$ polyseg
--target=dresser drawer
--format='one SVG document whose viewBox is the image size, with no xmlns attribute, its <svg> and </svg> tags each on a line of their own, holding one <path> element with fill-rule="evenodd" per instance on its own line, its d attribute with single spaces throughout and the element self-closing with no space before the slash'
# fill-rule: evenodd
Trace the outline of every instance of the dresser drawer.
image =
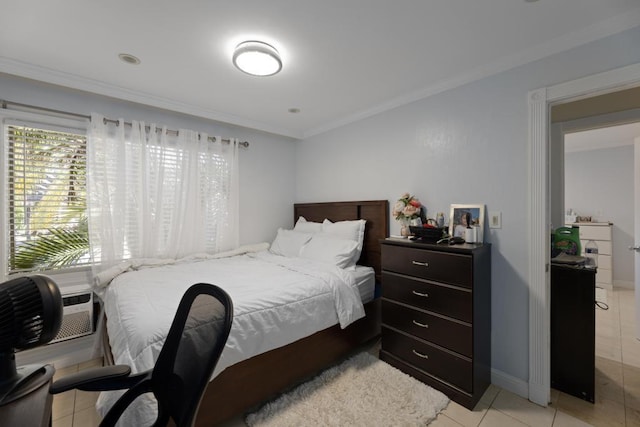
<svg viewBox="0 0 640 427">
<path fill-rule="evenodd" d="M 606 269 L 611 270 L 612 268 L 612 263 L 611 256 L 609 255 L 605 255 L 599 254 L 597 258 L 597 266 L 598 270 L 602 269 Z"/>
<path fill-rule="evenodd" d="M 382 323 L 386 325 L 402 331 L 469 357 L 472 357 L 472 330 L 471 326 L 442 317 L 417 310 L 383 299 L 382 302 Z"/>
<path fill-rule="evenodd" d="M 611 235 L 611 230 L 610 226 L 579 225 L 579 236 L 581 240 L 612 240 Z"/>
<path fill-rule="evenodd" d="M 382 269 L 388 271 L 404 274 L 412 276 L 465 287 L 472 287 L 473 273 L 473 266 L 472 257 L 469 255 L 440 252 L 415 248 L 387 245 L 382 245 Z"/>
<path fill-rule="evenodd" d="M 471 323 L 472 321 L 472 293 L 470 289 L 454 288 L 424 281 L 392 273 L 383 272 L 382 277 L 382 295 L 384 298 L 400 302 L 422 309 L 430 311 Z"/>
<path fill-rule="evenodd" d="M 473 388 L 473 377 L 472 362 L 467 359 L 438 348 L 420 340 L 408 337 L 402 334 L 389 329 L 382 326 L 382 350 L 390 353 L 420 370 L 435 376 L 467 392 L 471 393 Z"/>
<path fill-rule="evenodd" d="M 598 250 L 599 255 L 609 255 L 609 257 L 612 253 L 612 242 L 610 241 L 596 240 L 598 241 L 593 241 L 597 244 Z M 588 240 L 581 240 L 581 255 L 584 256 L 584 252 L 586 245 L 588 242 Z"/>
</svg>

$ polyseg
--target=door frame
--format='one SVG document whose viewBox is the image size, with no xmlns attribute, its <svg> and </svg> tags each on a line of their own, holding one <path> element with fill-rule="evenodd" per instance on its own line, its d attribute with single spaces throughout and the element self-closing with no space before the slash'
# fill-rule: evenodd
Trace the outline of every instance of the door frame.
<svg viewBox="0 0 640 427">
<path fill-rule="evenodd" d="M 638 184 L 640 181 L 640 137 L 636 137 L 634 140 L 634 214 L 635 218 L 634 225 L 634 237 L 632 247 L 628 248 L 632 250 L 640 244 L 640 185 Z M 634 250 L 634 282 L 635 300 L 636 316 L 635 335 L 637 340 L 640 340 L 640 253 Z"/>
<path fill-rule="evenodd" d="M 550 400 L 550 300 L 549 277 L 550 243 L 550 199 L 549 176 L 550 108 L 552 104 L 606 93 L 640 84 L 640 63 L 639 63 L 547 87 L 539 88 L 528 93 L 528 151 L 529 163 L 528 190 L 530 196 L 528 210 L 528 240 L 530 244 L 528 268 L 529 298 L 529 400 L 543 406 L 547 406 Z"/>
</svg>

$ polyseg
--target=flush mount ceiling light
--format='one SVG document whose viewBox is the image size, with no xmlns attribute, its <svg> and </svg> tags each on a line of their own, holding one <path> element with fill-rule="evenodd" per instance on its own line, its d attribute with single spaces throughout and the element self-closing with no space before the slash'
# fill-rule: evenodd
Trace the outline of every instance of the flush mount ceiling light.
<svg viewBox="0 0 640 427">
<path fill-rule="evenodd" d="M 277 50 L 272 45 L 257 41 L 246 41 L 236 46 L 233 56 L 233 62 L 236 67 L 245 73 L 256 76 L 270 76 L 279 72 L 283 66 Z"/>
</svg>

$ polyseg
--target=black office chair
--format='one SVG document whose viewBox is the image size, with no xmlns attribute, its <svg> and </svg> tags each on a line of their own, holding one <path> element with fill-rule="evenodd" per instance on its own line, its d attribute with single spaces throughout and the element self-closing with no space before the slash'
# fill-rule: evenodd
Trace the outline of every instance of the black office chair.
<svg viewBox="0 0 640 427">
<path fill-rule="evenodd" d="M 200 283 L 190 287 L 182 297 L 167 337 L 153 369 L 142 373 L 130 375 L 130 367 L 123 365 L 119 365 L 89 369 L 63 378 L 53 383 L 50 393 L 57 394 L 74 388 L 86 391 L 98 391 L 128 389 L 110 409 L 101 422 L 100 426 L 113 426 L 127 407 L 141 394 L 152 392 L 158 403 L 158 416 L 153 426 L 166 426 L 170 419 L 178 426 L 193 426 L 202 397 L 227 340 L 231 327 L 233 316 L 233 303 L 225 291 L 214 285 Z"/>
</svg>

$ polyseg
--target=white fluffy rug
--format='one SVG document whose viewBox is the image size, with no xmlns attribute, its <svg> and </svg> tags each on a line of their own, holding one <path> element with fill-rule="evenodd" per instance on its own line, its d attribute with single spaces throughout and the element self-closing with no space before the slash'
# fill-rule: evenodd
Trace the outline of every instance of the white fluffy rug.
<svg viewBox="0 0 640 427">
<path fill-rule="evenodd" d="M 426 426 L 447 406 L 449 399 L 442 393 L 405 374 L 368 353 L 361 353 L 337 366 L 326 371 L 317 377 L 265 405 L 258 411 L 247 416 L 246 421 L 250 427 L 317 426 Z"/>
</svg>

